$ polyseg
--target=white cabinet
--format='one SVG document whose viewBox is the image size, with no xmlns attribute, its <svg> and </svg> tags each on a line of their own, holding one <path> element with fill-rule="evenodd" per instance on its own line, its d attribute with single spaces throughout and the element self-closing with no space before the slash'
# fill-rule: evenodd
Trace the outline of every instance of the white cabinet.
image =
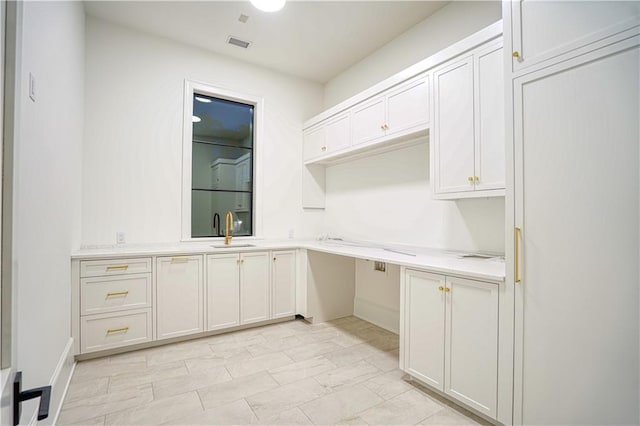
<svg viewBox="0 0 640 426">
<path fill-rule="evenodd" d="M 498 284 L 444 276 L 403 268 L 401 284 L 401 313 L 400 348 L 401 368 L 409 374 L 440 391 L 492 418 L 496 418 L 497 404 L 498 322 Z"/>
<path fill-rule="evenodd" d="M 272 259 L 273 261 L 271 279 L 271 316 L 273 319 L 295 315 L 296 311 L 296 251 L 278 251 L 272 253 Z"/>
<path fill-rule="evenodd" d="M 270 270 L 269 253 L 261 252 L 250 252 L 240 254 L 240 324 L 246 324 L 268 320 L 270 316 Z"/>
<path fill-rule="evenodd" d="M 413 133 L 418 130 L 424 129 L 429 121 L 428 82 L 427 75 L 423 74 L 415 78 L 399 85 L 372 99 L 353 108 L 353 129 L 352 146 L 364 144 L 392 136 L 397 137 Z"/>
<path fill-rule="evenodd" d="M 231 253 L 229 254 L 211 255 L 207 256 L 207 328 L 208 331 L 221 329 L 239 325 L 240 317 L 239 262 L 239 257 L 237 253 Z"/>
<path fill-rule="evenodd" d="M 640 2 L 634 1 L 551 1 L 518 0 L 505 2 L 504 16 L 511 16 L 512 51 L 507 53 L 512 55 L 513 71 L 517 71 L 545 61 L 552 61 L 559 56 L 622 31 L 638 23 L 637 20 L 640 13 Z"/>
<path fill-rule="evenodd" d="M 467 56 L 447 62 L 433 72 L 434 101 L 431 152 L 431 170 L 434 198 L 443 199 L 451 199 L 484 196 L 504 196 L 505 179 L 504 130 L 504 90 L 502 40 L 494 41 L 476 49 Z"/>
<path fill-rule="evenodd" d="M 270 264 L 268 252 L 249 252 L 238 254 L 238 253 L 211 255 L 207 256 L 207 330 L 215 330 L 267 320 L 270 318 Z"/>
<path fill-rule="evenodd" d="M 351 145 L 351 112 L 347 111 L 336 116 L 318 125 L 307 130 L 303 134 L 303 142 L 304 162 L 319 157 L 329 155 L 347 148 Z"/>
<path fill-rule="evenodd" d="M 203 315 L 203 259 L 201 255 L 195 256 L 159 257 L 156 260 L 156 311 L 157 339 L 163 339 L 196 333 L 204 330 Z"/>
</svg>

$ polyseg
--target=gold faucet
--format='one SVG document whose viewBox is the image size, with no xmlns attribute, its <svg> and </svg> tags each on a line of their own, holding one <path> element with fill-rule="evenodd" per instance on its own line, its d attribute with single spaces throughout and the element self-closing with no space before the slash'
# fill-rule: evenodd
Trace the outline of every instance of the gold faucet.
<svg viewBox="0 0 640 426">
<path fill-rule="evenodd" d="M 226 213 L 225 222 L 225 245 L 228 245 L 232 238 L 231 234 L 233 230 L 233 216 L 230 210 Z"/>
</svg>

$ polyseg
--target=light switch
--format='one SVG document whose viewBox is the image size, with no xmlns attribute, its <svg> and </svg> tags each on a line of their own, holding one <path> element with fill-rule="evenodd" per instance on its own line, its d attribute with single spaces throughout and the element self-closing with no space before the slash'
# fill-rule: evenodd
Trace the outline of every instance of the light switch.
<svg viewBox="0 0 640 426">
<path fill-rule="evenodd" d="M 126 242 L 125 233 L 123 232 L 117 232 L 116 234 L 117 244 L 123 244 Z"/>
<path fill-rule="evenodd" d="M 36 101 L 35 80 L 34 74 L 30 73 L 29 74 L 29 98 L 34 102 Z"/>
</svg>

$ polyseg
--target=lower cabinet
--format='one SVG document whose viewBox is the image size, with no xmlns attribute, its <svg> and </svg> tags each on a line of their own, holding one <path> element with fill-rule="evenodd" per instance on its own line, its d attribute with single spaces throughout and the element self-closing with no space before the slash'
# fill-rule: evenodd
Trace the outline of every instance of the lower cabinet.
<svg viewBox="0 0 640 426">
<path fill-rule="evenodd" d="M 273 319 L 296 315 L 296 251 L 292 250 L 286 251 L 273 252 L 271 280 L 271 315 Z"/>
<path fill-rule="evenodd" d="M 268 320 L 270 317 L 270 265 L 268 252 L 249 252 L 240 254 L 240 323 L 241 325 Z"/>
<path fill-rule="evenodd" d="M 405 268 L 401 288 L 401 368 L 412 376 L 489 417 L 495 418 L 497 411 L 498 315 L 499 284 L 432 274 Z"/>
<path fill-rule="evenodd" d="M 207 330 L 209 331 L 227 328 L 239 325 L 240 317 L 239 268 L 240 259 L 238 253 L 231 253 L 229 254 L 211 255 L 207 256 Z"/>
<path fill-rule="evenodd" d="M 164 339 L 196 333 L 204 331 L 203 299 L 203 259 L 201 255 L 191 256 L 157 257 L 156 262 L 156 339 Z"/>
</svg>

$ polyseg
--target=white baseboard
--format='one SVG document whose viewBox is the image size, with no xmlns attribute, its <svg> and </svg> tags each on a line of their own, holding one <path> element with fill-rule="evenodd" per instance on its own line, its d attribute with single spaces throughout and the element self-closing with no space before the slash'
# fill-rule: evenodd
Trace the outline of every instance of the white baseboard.
<svg viewBox="0 0 640 426">
<path fill-rule="evenodd" d="M 52 388 L 50 405 L 49 410 L 49 417 L 41 422 L 37 422 L 37 409 L 34 411 L 28 424 L 31 425 L 52 425 L 56 424 L 75 366 L 75 362 L 73 352 L 73 338 L 70 337 L 61 355 L 58 363 L 49 382 Z"/>
<path fill-rule="evenodd" d="M 399 334 L 399 321 L 400 315 L 399 310 L 394 309 L 357 297 L 354 300 L 354 316 L 369 322 L 394 333 Z"/>
</svg>

